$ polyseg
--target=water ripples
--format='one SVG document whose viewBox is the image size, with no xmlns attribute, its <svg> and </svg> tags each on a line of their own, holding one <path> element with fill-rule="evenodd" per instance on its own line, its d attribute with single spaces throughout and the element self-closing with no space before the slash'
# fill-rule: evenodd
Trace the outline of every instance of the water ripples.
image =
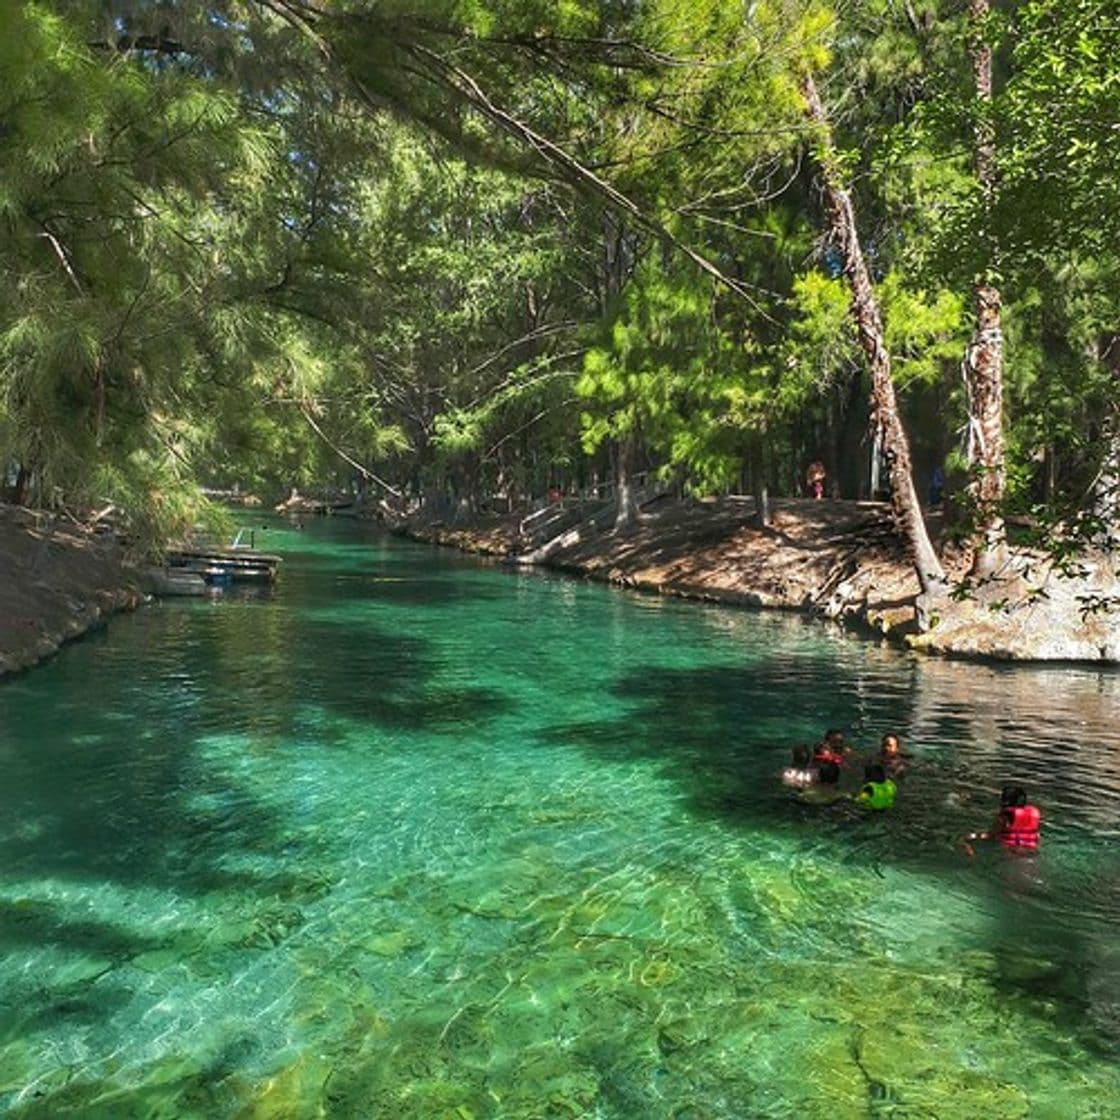
<svg viewBox="0 0 1120 1120">
<path fill-rule="evenodd" d="M 1088 1100 L 1117 1093 L 1120 873 L 1114 860 L 1120 768 L 1120 677 L 1080 669 L 1028 670 L 920 660 L 793 619 L 620 594 L 582 583 L 497 570 L 336 525 L 278 540 L 288 554 L 282 586 L 267 601 L 172 604 L 134 616 L 1 691 L 5 776 L 0 895 L 0 994 L 9 1023 L 0 1105 L 17 1117 L 87 1115 L 93 1101 L 170 1114 L 404 1115 L 531 1116 L 548 1106 L 568 1115 L 659 1116 L 783 1116 L 866 1110 L 872 1081 L 907 1114 L 1024 1116 L 1074 1077 Z M 827 726 L 843 727 L 864 753 L 897 729 L 911 758 L 896 811 L 878 817 L 797 803 L 775 781 L 792 745 L 817 738 Z M 990 849 L 967 861 L 957 839 L 989 823 L 1005 782 L 1024 783 L 1047 815 L 1042 855 L 1015 862 Z"/>
</svg>

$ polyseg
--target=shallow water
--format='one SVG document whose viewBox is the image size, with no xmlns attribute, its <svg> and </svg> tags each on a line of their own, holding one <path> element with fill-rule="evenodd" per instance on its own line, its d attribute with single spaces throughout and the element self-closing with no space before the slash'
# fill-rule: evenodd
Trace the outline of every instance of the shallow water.
<svg viewBox="0 0 1120 1120">
<path fill-rule="evenodd" d="M 339 522 L 269 532 L 264 546 L 286 554 L 281 584 L 268 598 L 170 602 L 123 619 L 0 689 L 0 1112 L 16 1117 L 807 1117 L 1111 1117 L 1120 1114 L 1120 822 L 1120 675 L 1079 669 L 1004 669 L 917 659 L 798 620 L 638 596 L 537 573 L 519 574 Z M 896 810 L 874 817 L 792 801 L 774 781 L 792 743 L 818 736 L 825 725 L 843 726 L 864 747 L 896 727 L 913 757 Z M 1037 860 L 962 855 L 955 838 L 990 821 L 1000 785 L 1025 782 L 1047 816 L 1044 850 Z"/>
</svg>

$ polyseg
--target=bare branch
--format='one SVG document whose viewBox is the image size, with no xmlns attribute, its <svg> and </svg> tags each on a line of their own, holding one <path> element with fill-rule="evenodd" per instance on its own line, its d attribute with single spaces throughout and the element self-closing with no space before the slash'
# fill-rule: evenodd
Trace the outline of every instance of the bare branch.
<svg viewBox="0 0 1120 1120">
<path fill-rule="evenodd" d="M 549 414 L 577 402 L 578 398 L 572 397 L 564 400 L 553 406 L 543 409 L 523 424 L 505 435 L 489 448 L 481 458 L 481 462 L 486 462 L 507 442 L 534 425 Z"/>
<path fill-rule="evenodd" d="M 379 477 L 344 451 L 328 437 L 311 413 L 307 400 L 301 400 L 299 410 L 313 430 L 333 452 L 358 471 L 366 479 L 374 482 L 396 497 L 404 499 L 403 493 Z"/>
<path fill-rule="evenodd" d="M 765 311 L 751 293 L 749 286 L 727 275 L 712 262 L 673 234 L 668 229 L 615 187 L 601 178 L 555 143 L 537 132 L 530 126 L 494 104 L 474 78 L 427 48 L 419 45 L 404 47 L 410 54 L 428 64 L 446 87 L 455 92 L 499 128 L 529 144 L 546 162 L 562 169 L 569 179 L 585 186 L 606 199 L 616 208 L 630 215 L 636 224 L 659 237 L 683 254 L 705 273 L 744 299 L 765 316 Z"/>
<path fill-rule="evenodd" d="M 547 325 L 535 329 L 510 342 L 476 366 L 467 372 L 467 377 L 472 377 L 482 372 L 498 361 L 511 350 L 525 343 L 576 328 L 579 324 L 574 319 Z"/>
<path fill-rule="evenodd" d="M 68 253 L 54 234 L 45 224 L 39 222 L 42 232 L 38 235 L 48 240 L 68 277 L 79 294 L 85 294 L 84 289 L 71 263 Z"/>
</svg>

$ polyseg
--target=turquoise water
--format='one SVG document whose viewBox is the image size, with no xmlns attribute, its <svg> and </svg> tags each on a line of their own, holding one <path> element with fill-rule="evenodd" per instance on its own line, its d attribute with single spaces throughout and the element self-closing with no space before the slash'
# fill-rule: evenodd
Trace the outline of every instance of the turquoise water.
<svg viewBox="0 0 1120 1120">
<path fill-rule="evenodd" d="M 535 573 L 520 574 L 340 522 L 265 535 L 286 558 L 281 584 L 266 598 L 172 601 L 121 619 L 34 672 L 0 684 L 0 1112 L 15 1117 L 677 1117 L 1113 1117 L 1120 1113 L 1120 872 L 1116 854 L 1120 782 L 1120 676 L 1080 669 L 1012 670 L 917 659 L 798 620 L 644 597 Z M 863 746 L 896 727 L 914 758 L 895 812 L 876 817 L 797 803 L 774 780 L 791 746 L 830 725 L 842 726 Z M 984 850 L 968 861 L 954 839 L 990 820 L 1000 785 L 1025 781 L 1048 817 L 1043 855 L 1031 862 Z"/>
</svg>

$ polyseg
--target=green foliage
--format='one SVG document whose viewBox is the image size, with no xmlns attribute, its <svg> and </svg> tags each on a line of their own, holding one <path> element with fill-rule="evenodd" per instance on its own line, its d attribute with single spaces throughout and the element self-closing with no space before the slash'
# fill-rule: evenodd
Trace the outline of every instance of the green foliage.
<svg viewBox="0 0 1120 1120">
<path fill-rule="evenodd" d="M 178 467 L 189 457 L 193 435 L 192 412 L 205 404 L 204 378 L 214 356 L 206 351 L 223 328 L 213 309 L 237 297 L 237 261 L 215 255 L 226 226 L 237 224 L 236 201 L 224 192 L 248 193 L 260 188 L 273 145 L 265 129 L 239 116 L 235 98 L 179 72 L 163 73 L 122 60 L 109 63 L 91 53 L 75 26 L 31 3 L 4 12 L 2 34 L 10 83 L 4 86 L 5 133 L 0 148 L 0 211 L 9 231 L 0 254 L 0 382 L 7 439 L 4 455 L 34 469 L 43 501 L 62 493 L 79 502 L 101 500 L 99 480 L 118 480 L 130 503 L 149 504 L 152 524 L 170 524 L 179 499 L 170 491 L 189 491 L 190 473 Z M 228 356 L 243 360 L 245 346 L 231 344 Z"/>
<path fill-rule="evenodd" d="M 785 400 L 794 406 L 807 393 L 851 377 L 859 365 L 858 341 L 850 310 L 850 291 L 842 279 L 828 276 L 815 269 L 794 279 L 791 303 L 792 316 L 782 351 L 783 378 L 779 390 Z"/>
<path fill-rule="evenodd" d="M 1096 252 L 1111 252 L 1114 244 L 1109 234 L 1120 208 L 1120 155 L 1116 141 L 1120 120 L 1120 75 L 1114 63 L 1120 50 L 1120 26 L 1109 6 L 1097 0 L 1031 0 L 1016 15 L 1016 35 L 1011 58 L 1012 76 L 999 106 L 1001 159 L 1000 230 L 1010 249 L 1030 259 L 1045 258 L 1058 245 Z"/>
<path fill-rule="evenodd" d="M 816 139 L 805 124 L 798 82 L 807 68 L 821 74 L 836 126 L 836 160 L 853 193 L 882 306 L 898 387 L 946 404 L 924 435 L 943 452 L 964 420 L 958 370 L 968 331 L 967 293 L 978 274 L 1002 279 L 1006 309 L 1007 405 L 1013 498 L 1021 507 L 1083 490 L 1102 463 L 1102 420 L 1115 407 L 1114 352 L 1120 293 L 1109 234 L 1119 212 L 1117 29 L 1095 0 L 1029 0 L 985 29 L 998 43 L 997 98 L 987 108 L 972 93 L 966 12 L 945 3 L 729 3 L 425 0 L 291 7 L 303 24 L 250 0 L 197 5 L 120 0 L 29 1 L 0 9 L 0 461 L 33 471 L 34 500 L 80 504 L 113 496 L 153 540 L 196 517 L 198 482 L 262 489 L 348 485 L 371 472 L 417 489 L 522 493 L 605 468 L 611 442 L 632 442 L 650 465 L 700 490 L 727 484 L 748 462 L 797 463 L 833 430 L 858 428 L 864 403 L 850 395 L 863 364 L 834 247 L 819 242 L 820 200 L 802 163 Z M 970 166 L 977 123 L 995 130 L 999 189 L 986 197 Z M 666 230 L 735 280 L 735 293 L 716 287 L 671 249 Z"/>
<path fill-rule="evenodd" d="M 639 439 L 665 458 L 667 474 L 680 469 L 701 490 L 722 484 L 740 465 L 740 432 L 758 417 L 745 384 L 750 351 L 737 345 L 715 320 L 710 284 L 694 274 L 667 270 L 648 257 L 601 330 L 598 344 L 589 349 L 576 390 L 586 405 L 581 415 L 583 446 L 590 454 L 607 440 Z"/>
</svg>

